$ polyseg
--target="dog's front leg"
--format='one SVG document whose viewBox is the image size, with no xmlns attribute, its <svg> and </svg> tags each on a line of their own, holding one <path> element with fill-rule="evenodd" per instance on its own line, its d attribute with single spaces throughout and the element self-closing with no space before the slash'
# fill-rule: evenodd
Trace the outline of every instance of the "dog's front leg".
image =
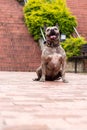
<svg viewBox="0 0 87 130">
<path fill-rule="evenodd" d="M 68 83 L 68 82 L 65 77 L 65 70 L 66 64 L 66 60 L 64 59 L 62 63 L 62 79 L 64 83 Z"/>
<path fill-rule="evenodd" d="M 40 79 L 40 82 L 44 82 L 45 81 L 46 69 L 45 64 L 46 63 L 42 62 L 42 75 Z"/>
</svg>

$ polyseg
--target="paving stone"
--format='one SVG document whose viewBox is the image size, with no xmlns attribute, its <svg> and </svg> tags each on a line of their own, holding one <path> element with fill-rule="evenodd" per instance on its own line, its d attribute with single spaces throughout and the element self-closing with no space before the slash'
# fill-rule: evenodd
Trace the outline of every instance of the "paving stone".
<svg viewBox="0 0 87 130">
<path fill-rule="evenodd" d="M 31 125 L 27 125 L 29 126 L 22 126 L 10 127 L 3 129 L 6 130 L 48 130 L 50 129 L 46 126 L 44 125 L 40 126 L 42 125 L 33 125 L 35 126 Z"/>
<path fill-rule="evenodd" d="M 87 74 L 83 74 L 77 73 L 78 74 L 72 73 L 67 73 L 66 76 L 69 82 L 70 83 L 63 83 L 62 80 L 58 81 L 49 82 L 47 81 L 43 83 L 34 81 L 32 79 L 36 77 L 36 76 L 35 72 L 0 72 L 0 124 L 1 130 L 52 130 L 78 130 L 76 129 L 83 130 L 87 130 Z"/>
</svg>

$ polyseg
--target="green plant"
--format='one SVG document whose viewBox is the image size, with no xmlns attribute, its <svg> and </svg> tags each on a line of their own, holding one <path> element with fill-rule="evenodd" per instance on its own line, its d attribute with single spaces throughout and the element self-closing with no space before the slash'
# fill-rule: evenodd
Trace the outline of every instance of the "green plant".
<svg viewBox="0 0 87 130">
<path fill-rule="evenodd" d="M 75 17 L 73 16 L 67 7 L 66 4 L 65 0 L 27 0 L 29 1 L 25 4 L 24 9 L 24 14 L 25 22 L 28 28 L 29 32 L 33 35 L 35 40 L 38 40 L 39 39 L 41 34 L 40 31 L 40 27 L 44 28 L 44 24 L 46 24 L 48 26 L 53 26 L 57 24 L 55 23 L 58 23 L 61 34 L 62 33 L 66 34 L 67 37 L 69 37 L 73 32 L 74 31 L 73 26 L 75 27 L 77 24 Z"/>
<path fill-rule="evenodd" d="M 82 45 L 87 43 L 87 42 L 83 37 L 77 38 L 69 37 L 71 38 L 67 38 L 66 41 L 62 42 L 61 44 L 65 51 L 68 59 L 73 56 L 79 56 L 81 53 L 80 49 L 81 51 L 81 47 Z"/>
</svg>

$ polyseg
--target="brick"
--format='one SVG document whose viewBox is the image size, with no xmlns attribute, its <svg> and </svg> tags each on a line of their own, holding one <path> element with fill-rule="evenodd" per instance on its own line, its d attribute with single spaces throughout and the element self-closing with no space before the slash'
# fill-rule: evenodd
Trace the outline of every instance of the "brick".
<svg viewBox="0 0 87 130">
<path fill-rule="evenodd" d="M 66 73 L 66 76 L 69 82 L 67 84 L 62 82 L 61 80 L 57 81 L 49 82 L 47 81 L 43 83 L 39 82 L 32 81 L 32 80 L 36 75 L 35 73 L 31 72 L 0 72 L 0 129 L 3 130 L 78 130 L 87 130 L 87 74 L 83 74 L 77 73 L 78 74 L 72 73 Z"/>
<path fill-rule="evenodd" d="M 65 0 L 67 1 L 67 5 L 70 9 L 72 13 L 76 16 L 78 23 L 78 29 L 77 30 L 81 36 L 84 36 L 87 40 L 87 9 L 86 11 L 87 7 L 87 1 L 85 0 L 83 0 L 79 2 L 79 0 L 75 0 L 73 1 L 69 0 Z"/>
<path fill-rule="evenodd" d="M 33 39 L 33 38 L 28 32 L 28 30 L 26 26 L 25 25 L 23 18 L 23 7 L 19 5 L 19 3 L 15 0 L 4 0 L 0 2 L 0 70 L 15 71 L 35 71 L 36 69 L 40 64 L 40 56 L 41 54 L 40 49 L 37 44 Z M 87 1 L 85 0 L 79 2 L 79 0 L 71 1 L 72 0 L 67 0 L 67 5 L 70 9 L 72 13 L 76 16 L 78 21 L 78 25 L 77 29 L 80 35 L 85 37 L 87 40 L 87 10 L 86 12 L 87 5 Z"/>
<path fill-rule="evenodd" d="M 10 71 L 34 71 L 39 66 L 40 62 L 40 56 L 41 54 L 40 49 L 37 44 L 34 40 L 32 36 L 30 35 L 26 26 L 25 25 L 23 18 L 23 7 L 18 4 L 17 0 L 4 0 L 0 2 L 0 70 L 3 71 L 5 70 Z"/>
<path fill-rule="evenodd" d="M 9 127 L 3 130 L 50 130 L 46 125 L 42 125 L 38 124 L 40 125 L 33 125 L 35 126 L 31 125 L 25 125 L 13 127 Z"/>
</svg>

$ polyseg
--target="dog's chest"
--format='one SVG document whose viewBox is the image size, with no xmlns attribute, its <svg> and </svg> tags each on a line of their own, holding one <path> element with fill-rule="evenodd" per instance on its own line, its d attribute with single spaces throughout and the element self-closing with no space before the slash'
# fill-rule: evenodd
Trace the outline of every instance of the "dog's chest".
<svg viewBox="0 0 87 130">
<path fill-rule="evenodd" d="M 50 47 L 45 47 L 43 51 L 43 55 L 48 56 L 46 55 L 50 55 L 56 53 L 60 53 L 60 49 L 57 47 L 52 48 Z"/>
</svg>

